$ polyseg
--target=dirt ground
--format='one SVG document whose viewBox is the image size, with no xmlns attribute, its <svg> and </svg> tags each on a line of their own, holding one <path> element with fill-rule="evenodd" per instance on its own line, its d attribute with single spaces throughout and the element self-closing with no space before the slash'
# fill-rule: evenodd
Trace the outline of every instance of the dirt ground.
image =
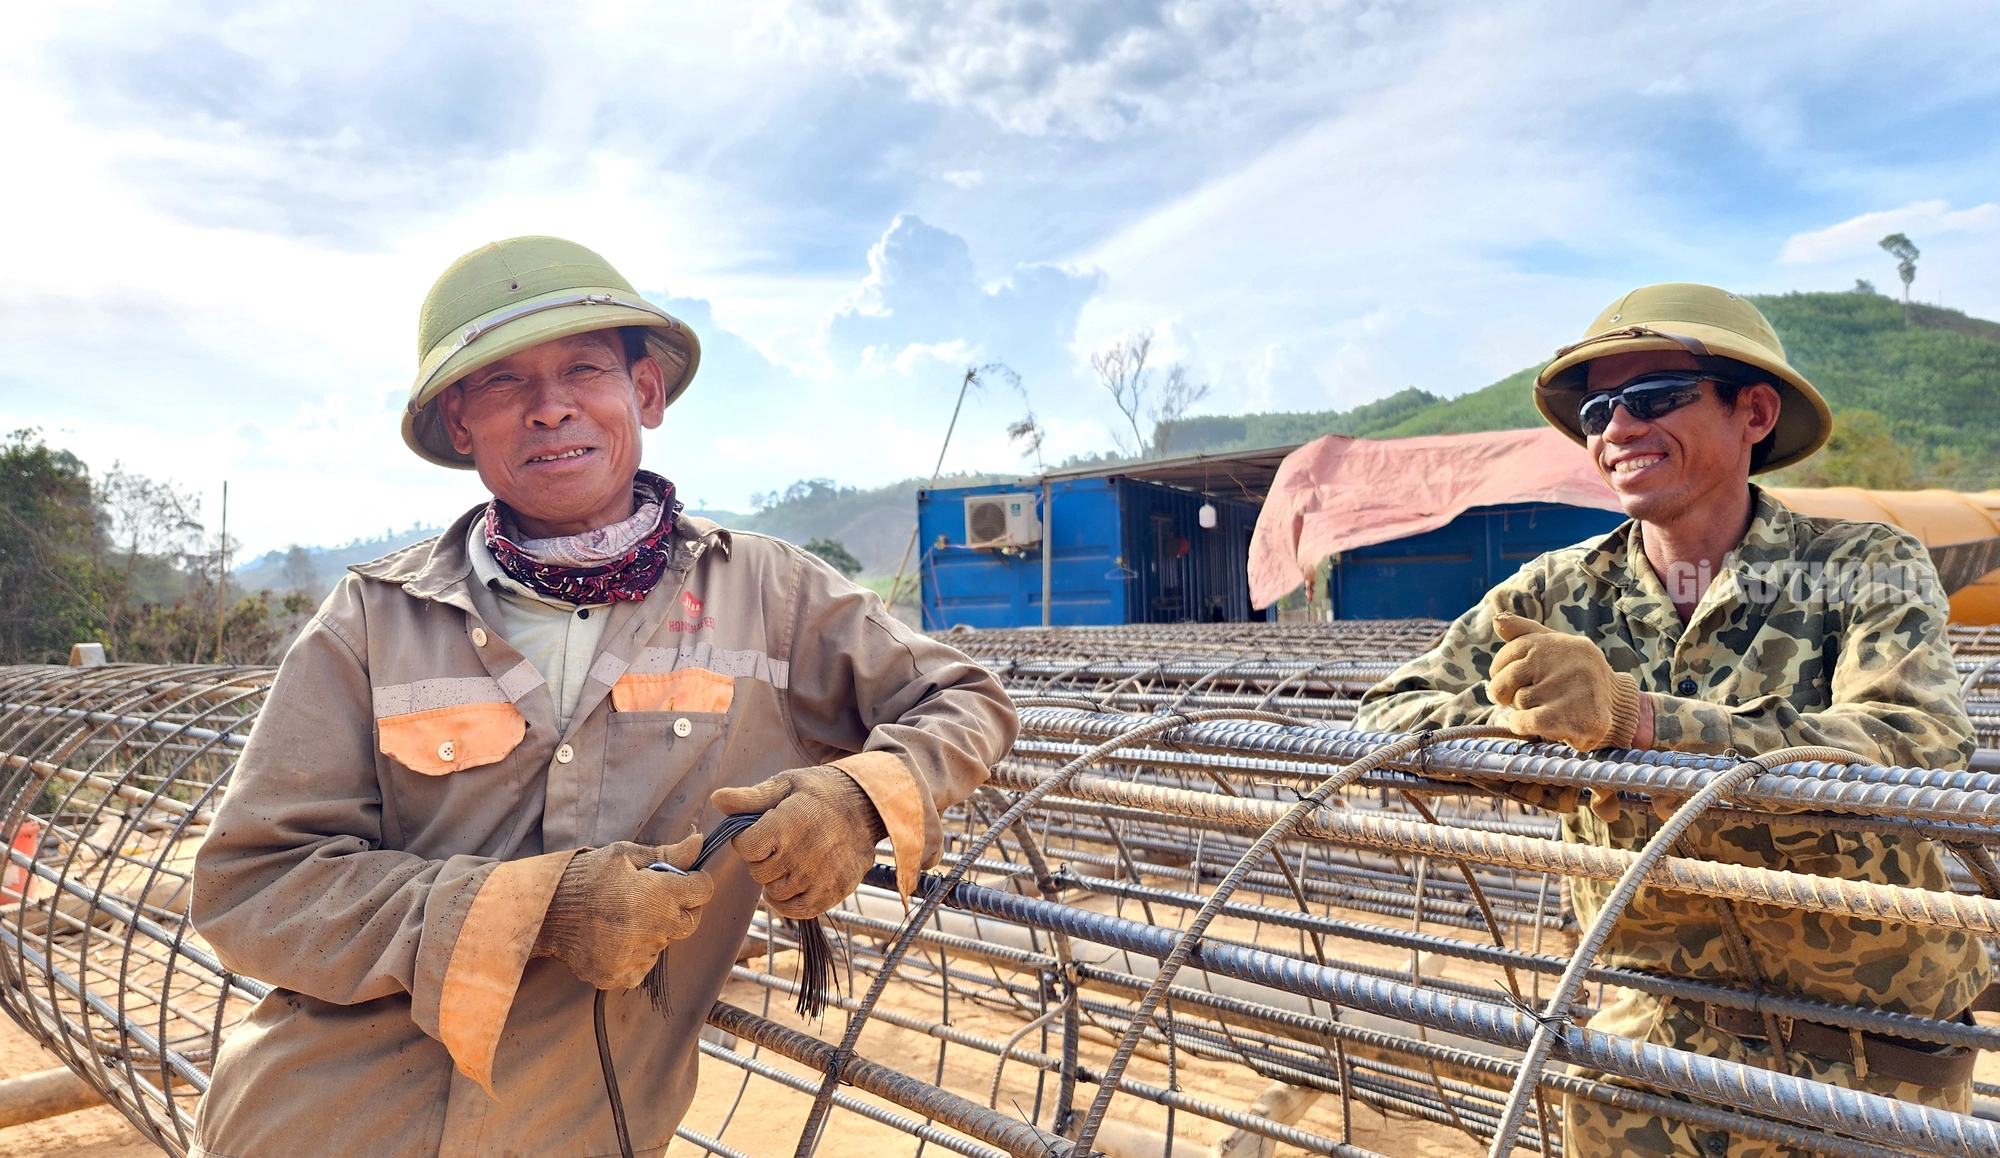
<svg viewBox="0 0 2000 1158">
<path fill-rule="evenodd" d="M 742 1069 L 704 1058 L 698 1095 L 685 1126 L 711 1135 L 729 1117 L 724 1141 L 747 1154 L 785 1158 L 793 1153 L 811 1098 L 760 1077 L 751 1078 L 732 1117 L 729 1111 L 745 1081 Z M 15 1158 L 118 1158 L 157 1153 L 114 1109 L 100 1107 L 44 1121 L 0 1130 L 0 1155 Z M 1452 1158 L 1479 1153 L 1464 1138 L 1428 1124 L 1385 1118 L 1371 1109 L 1356 1109 L 1354 1143 L 1399 1158 Z M 917 1140 L 845 1110 L 838 1110 L 819 1153 L 827 1158 L 876 1158 L 916 1154 Z M 926 1078 L 937 1074 L 938 1042 L 922 1035 L 879 1024 L 869 1028 L 861 1048 L 871 1059 Z M 1225 1065 L 1184 1059 L 1179 1070 L 1184 1089 L 1241 1106 L 1265 1084 Z M 945 1084 L 955 1091 L 984 1103 L 993 1081 L 992 1058 L 955 1045 L 946 1052 Z M 0 1077 L 17 1076 L 61 1064 L 7 1019 L 0 1017 Z M 961 1006 L 953 1015 L 953 1025 L 969 1032 L 1006 1038 L 1021 1026 L 1017 1018 L 1003 1013 Z M 1000 1106 L 1031 1106 L 1034 1092 L 1023 1068 L 1014 1062 L 1004 1076 Z M 1175 1116 L 1178 1137 L 1213 1143 L 1226 1128 L 1182 1113 Z M 1119 1100 L 1120 1115 L 1155 1129 L 1164 1125 L 1164 1110 L 1132 1099 Z M 1337 1100 L 1327 1099 L 1300 1123 L 1301 1127 L 1338 1136 Z M 748 982 L 731 982 L 723 998 L 754 1012 L 764 1012 L 763 989 Z M 784 1025 L 801 1025 L 780 994 L 772 999 L 768 1016 Z M 678 1140 L 669 1150 L 670 1158 L 693 1158 L 705 1152 Z M 804 1068 L 764 1052 L 760 1060 L 803 1075 Z M 932 1000 L 913 1002 L 911 1012 L 933 1013 Z M 1083 1086 L 1079 1096 L 1087 1099 L 1095 1087 Z M 821 1033 L 838 1032 L 835 1020 Z"/>
<path fill-rule="evenodd" d="M 16 1158 L 133 1158 L 158 1152 L 109 1105 L 0 1130 L 0 1155 Z M 43 1048 L 5 1016 L 0 1016 L 0 1078 L 15 1077 L 60 1066 L 61 1060 Z"/>
<path fill-rule="evenodd" d="M 728 1117 L 730 1125 L 722 1140 L 748 1154 L 784 1158 L 794 1150 L 811 1101 L 810 1095 L 781 1088 L 763 1078 L 753 1078 L 732 1118 L 728 1113 L 745 1076 L 741 1069 L 704 1058 L 698 1095 L 684 1126 L 709 1135 Z M 1456 1158 L 1484 1153 L 1462 1135 L 1427 1123 L 1387 1118 L 1370 1108 L 1356 1106 L 1353 1143 L 1396 1158 Z M 819 1154 L 834 1158 L 916 1155 L 917 1140 L 848 1111 L 836 1111 Z M 939 1042 L 924 1035 L 877 1023 L 863 1036 L 861 1050 L 869 1059 L 930 1080 L 938 1074 Z M 1190 1094 L 1236 1107 L 1245 1105 L 1269 1084 L 1238 1067 L 1182 1057 L 1179 1066 L 1179 1083 Z M 954 1045 L 945 1051 L 943 1086 L 984 1105 L 994 1084 L 994 1057 Z M 1023 1024 L 1016 1016 L 959 1003 L 951 1019 L 954 1028 L 992 1038 L 1010 1038 Z M 802 1025 L 781 997 L 774 997 L 765 1013 L 761 987 L 733 981 L 722 998 L 785 1025 Z M 998 1107 L 1024 1120 L 1033 1104 L 1033 1081 L 1025 1067 L 1010 1062 L 1003 1077 Z M 1158 1131 L 1166 1124 L 1164 1108 L 1126 1096 L 1114 1103 L 1114 1117 Z M 1182 1112 L 1175 1114 L 1176 1137 L 1184 1141 L 1216 1143 L 1229 1128 Z M 1298 1123 L 1301 1128 L 1339 1138 L 1339 1099 L 1328 1097 Z M 1164 1085 L 1164 1067 L 1134 1063 L 1132 1074 L 1141 1080 Z M 679 1141 L 668 1151 L 673 1158 L 693 1158 L 704 1151 Z M 805 1069 L 765 1052 L 759 1059 L 801 1075 Z M 911 1013 L 935 1014 L 935 998 L 912 1003 Z M 1097 1087 L 1079 1086 L 1079 1106 L 1086 1106 Z M 838 1032 L 838 1018 L 830 1016 L 824 1037 Z M 1279 1155 L 1297 1155 L 1301 1151 L 1280 1146 Z M 929 1146 L 927 1153 L 947 1153 Z"/>
<path fill-rule="evenodd" d="M 727 1121 L 723 1141 L 746 1154 L 784 1158 L 793 1151 L 810 1103 L 809 1096 L 755 1076 L 715 1059 L 704 1059 L 697 1098 L 684 1125 L 712 1136 Z M 120 1158 L 157 1152 L 111 1107 L 99 1107 L 37 1123 L 0 1130 L 0 1154 L 10 1158 Z M 1352 1142 L 1393 1158 L 1458 1158 L 1484 1152 L 1462 1134 L 1427 1122 L 1389 1117 L 1359 1104 L 1354 1111 Z M 918 1140 L 845 1110 L 836 1110 L 820 1152 L 826 1158 L 916 1157 Z M 929 1080 L 938 1076 L 939 1042 L 924 1035 L 877 1023 L 862 1038 L 862 1052 L 871 1059 Z M 1245 1106 L 1266 1084 L 1237 1067 L 1182 1056 L 1178 1076 L 1183 1090 L 1231 1106 Z M 964 1096 L 985 1104 L 995 1081 L 992 1056 L 954 1045 L 943 1054 L 943 1085 Z M 60 1063 L 5 1017 L 0 1017 L 0 1079 L 47 1069 Z M 1009 1038 L 1023 1023 L 1013 1014 L 955 1002 L 951 1021 L 958 1029 L 988 1037 Z M 783 1024 L 801 1026 L 785 997 L 774 994 L 767 1007 L 763 987 L 732 980 L 722 999 Z M 1003 1075 L 997 1105 L 1025 1119 L 1034 1097 L 1032 1076 L 1020 1063 L 1010 1063 Z M 1128 1097 L 1115 1102 L 1115 1117 L 1155 1130 L 1166 1125 L 1163 1108 Z M 1298 1126 L 1326 1136 L 1340 1137 L 1339 1101 L 1329 1096 L 1307 1114 Z M 1183 1112 L 1175 1116 L 1176 1136 L 1184 1141 L 1214 1143 L 1227 1128 Z M 935 994 L 909 993 L 887 1002 L 893 1008 L 927 1018 L 938 1012 Z M 1142 1057 L 1133 1064 L 1132 1077 L 1164 1085 L 1164 1066 Z M 2000 1078 L 2000 1054 L 1982 1055 L 1978 1077 L 1989 1082 Z M 796 1074 L 805 1069 L 765 1051 L 758 1060 Z M 705 1152 L 678 1140 L 668 1151 L 672 1158 L 693 1158 Z M 837 1014 L 817 1028 L 822 1037 L 839 1032 Z M 1096 1089 L 1087 1084 L 1078 1090 L 1083 1105 Z M 1280 1146 L 1280 1156 L 1300 1153 Z"/>
</svg>

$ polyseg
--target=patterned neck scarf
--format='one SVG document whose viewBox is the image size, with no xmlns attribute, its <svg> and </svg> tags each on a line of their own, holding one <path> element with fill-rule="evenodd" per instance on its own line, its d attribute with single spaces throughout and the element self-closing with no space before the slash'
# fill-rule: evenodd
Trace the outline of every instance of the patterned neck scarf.
<svg viewBox="0 0 2000 1158">
<path fill-rule="evenodd" d="M 672 555 L 672 533 L 683 507 L 670 480 L 641 469 L 632 481 L 636 512 L 621 523 L 568 536 L 532 540 L 522 536 L 514 512 L 496 498 L 489 503 L 485 518 L 485 542 L 503 573 L 544 597 L 571 604 L 584 605 L 643 600 L 658 581 Z"/>
</svg>

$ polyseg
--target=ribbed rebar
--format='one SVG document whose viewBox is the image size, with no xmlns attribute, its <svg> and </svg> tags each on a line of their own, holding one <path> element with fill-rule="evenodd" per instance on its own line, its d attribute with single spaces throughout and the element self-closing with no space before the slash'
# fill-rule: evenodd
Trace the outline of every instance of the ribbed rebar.
<svg viewBox="0 0 2000 1158">
<path fill-rule="evenodd" d="M 1245 713 L 1204 712 L 1174 715 L 1130 723 L 1105 743 L 1076 759 L 1042 785 L 1028 790 L 975 841 L 965 855 L 966 862 L 953 867 L 946 880 L 954 882 L 962 878 L 967 868 L 998 836 L 1022 818 L 1040 799 L 1120 745 L 1226 715 L 1241 718 Z M 884 969 L 874 980 L 858 1011 L 850 1016 L 840 1044 L 832 1058 L 839 1063 L 850 1056 L 868 1020 L 866 1014 L 879 1001 L 897 961 L 908 948 L 915 932 L 938 906 L 940 893 L 926 898 L 911 918 L 908 927 L 886 956 Z M 828 1067 L 826 1080 L 810 1114 L 796 1153 L 798 1158 L 809 1158 L 818 1142 L 830 1096 L 838 1078 L 838 1064 Z"/>
<path fill-rule="evenodd" d="M 1674 857 L 1660 857 L 1650 867 L 1643 884 L 1715 897 L 1784 906 L 1872 920 L 1891 920 L 1990 935 L 2000 932 L 2000 900 Z M 1304 837 L 1614 881 L 1621 879 L 1641 855 L 1624 850 L 1435 825 L 1337 809 L 1319 809 L 1293 824 Z M 1259 830 L 1277 823 L 1289 810 L 1279 803 L 1155 785 L 1076 776 L 1062 791 L 1080 798 L 1141 807 Z M 1046 783 L 1036 774 L 1002 769 L 997 776 L 1007 784 Z"/>
<path fill-rule="evenodd" d="M 1739 785 L 1759 772 L 1789 762 L 1854 760 L 1853 754 L 1823 747 L 1791 748 L 1749 759 L 1706 784 L 1701 791 L 1680 806 L 1630 862 L 1586 932 L 1543 1011 L 1488 1153 L 1490 1158 L 1503 1158 L 1510 1153 L 1541 1070 L 1568 1020 L 1568 1010 L 1598 952 L 1638 892 L 1690 825 Z"/>
<path fill-rule="evenodd" d="M 832 916 L 857 993 L 837 1001 L 851 1016 L 838 1043 L 766 1022 L 738 1051 L 704 1043 L 709 1060 L 740 1067 L 743 1083 L 814 1096 L 800 1151 L 820 1136 L 828 1109 L 855 1113 L 936 1147 L 980 1158 L 1079 1153 L 1115 1092 L 1167 1110 L 1161 1144 L 1188 1147 L 1189 1115 L 1312 1151 L 1356 1154 L 1348 1115 L 1361 1106 L 1489 1139 L 1505 1134 L 1509 1082 L 1838 1158 L 1883 1158 L 1911 1147 L 1948 1154 L 1995 1152 L 1991 1124 L 1563 1025 L 1548 1029 L 1550 1056 L 1606 1073 L 1620 1085 L 1520 1064 L 1542 1024 L 1497 987 L 1510 969 L 1521 989 L 1576 968 L 1583 981 L 1961 1049 L 2000 1046 L 2000 1028 L 1831 1004 L 1798 994 L 1638 971 L 1556 951 L 1571 925 L 1555 877 L 1618 880 L 1641 854 L 1564 842 L 1551 817 L 1503 800 L 1499 787 L 1532 783 L 1621 793 L 1632 809 L 1693 797 L 1737 766 L 1726 758 L 1655 752 L 1578 753 L 1510 738 L 1432 742 L 1397 758 L 1392 737 L 1339 724 L 1369 683 L 1436 639 L 1441 623 L 1238 625 L 952 633 L 947 638 L 991 660 L 1023 711 L 1023 738 L 984 791 L 945 816 L 948 877 L 927 877 L 913 914 L 870 887 Z M 169 1153 L 185 1154 L 214 1050 L 268 987 L 225 971 L 186 921 L 190 862 L 273 677 L 267 669 L 186 667 L 0 668 L 0 866 L 12 871 L 0 907 L 0 1003 Z M 1991 933 L 1999 920 L 2000 753 L 1981 752 L 1970 771 L 1803 762 L 1750 773 L 1728 800 L 1729 814 L 1948 841 L 1953 892 L 1837 880 L 1665 854 L 1645 885 L 1813 911 Z M 1999 636 L 1954 636 L 1980 736 L 2000 722 Z M 858 1056 L 857 1040 L 871 1020 L 928 1036 L 939 1068 L 903 1074 Z M 1273 1079 L 1334 1095 L 1310 1118 L 1287 1126 L 1251 1112 L 1249 1098 Z M 946 1089 L 946 1050 L 986 1059 L 976 1089 Z M 677 1136 L 730 1156 L 730 1113 Z M 1196 1057 L 1236 1076 L 1182 1090 L 1174 1078 Z M 954 1023 L 968 1003 L 1013 1019 L 1005 1033 Z M 790 992 L 769 955 L 738 974 L 771 992 Z M 836 1089 L 858 1076 L 896 1094 L 892 1110 Z M 761 1048 L 805 1059 L 805 1075 L 747 1056 Z M 1078 1084 L 1097 1086 L 1091 1115 L 1067 1116 Z M 753 923 L 781 961 L 790 943 Z M 1560 1005 L 1583 1016 L 1589 1003 L 1556 990 Z M 1321 806 L 1300 797 L 1334 781 Z M 1134 960 L 1169 963 L 1145 978 Z M 1075 959 L 1068 938 L 1099 946 Z M 1221 705 L 1283 707 L 1283 716 Z"/>
<path fill-rule="evenodd" d="M 1590 983 L 1615 985 L 1665 997 L 1806 1020 L 1883 1035 L 1971 1049 L 2000 1050 L 2000 1028 L 1924 1018 L 1908 1014 L 1855 1007 L 1632 970 L 1591 965 L 1583 976 Z M 1377 944 L 1558 975 L 1566 968 L 1563 958 L 1521 952 L 1478 942 L 1333 919 L 1268 907 L 1232 903 L 1223 907 L 1224 915 L 1278 927 L 1314 930 L 1361 943 Z M 1206 899 L 1197 895 L 1072 874 L 1064 879 L 1097 894 L 1145 899 L 1182 908 L 1199 908 Z"/>
<path fill-rule="evenodd" d="M 1734 797 L 1747 804 L 1788 810 L 1851 811 L 1959 822 L 2000 823 L 2000 774 L 1808 762 L 1776 768 L 1742 786 Z M 1426 750 L 1425 761 L 1393 760 L 1385 766 L 1401 771 L 1499 781 L 1579 785 L 1687 797 L 1736 764 L 1726 758 L 1657 751 L 1620 753 L 1618 759 L 1581 757 L 1558 746 L 1515 740 L 1481 740 L 1442 744 Z M 1363 757 L 1398 738 L 1393 734 L 1349 731 L 1326 725 L 1213 724 L 1192 726 L 1176 738 L 1183 750 L 1282 755 L 1343 763 Z M 1022 735 L 1098 743 L 1115 733 L 1118 717 L 1056 709 L 1027 709 L 1021 713 Z"/>
<path fill-rule="evenodd" d="M 1715 1103 L 1736 1106 L 1806 1127 L 1829 1128 L 1894 1147 L 1915 1144 L 1934 1153 L 1986 1158 L 2000 1151 L 2000 1125 L 1970 1117 L 1564 1024 L 1553 1046 L 1565 1060 Z M 1517 1049 L 1526 1049 L 1541 1023 L 1533 1015 L 1497 1002 L 1484 1002 L 1234 946 L 1202 944 L 1188 952 L 1188 964 L 1211 973 Z M 960 882 L 950 886 L 926 876 L 919 890 L 960 908 L 1163 960 L 1174 953 L 1182 938 L 1170 930 Z M 892 884 L 891 872 L 879 866 L 871 872 L 871 884 Z"/>
<path fill-rule="evenodd" d="M 206 1069 L 222 1036 L 266 989 L 225 971 L 186 924 L 191 854 L 271 682 L 269 669 L 123 666 L 88 669 L 0 668 L 0 843 L 10 884 L 0 908 L 0 1007 L 106 1096 L 149 1140 L 178 1155 L 192 1143 L 194 1104 L 206 1086 Z"/>
<path fill-rule="evenodd" d="M 1160 974 L 1142 999 L 1132 1024 L 1106 1067 L 1106 1077 L 1078 1134 L 1078 1146 L 1087 1154 L 1116 1091 L 1116 1085 L 1142 1033 L 1176 973 L 1201 942 L 1203 935 L 1244 876 L 1257 864 L 1311 812 L 1341 786 L 1365 773 L 1370 767 L 1426 745 L 1433 739 L 1429 734 L 1403 738 L 1381 748 L 1373 757 L 1363 757 L 1330 777 L 1272 823 L 1218 885 L 1197 915 L 1180 933 L 1173 948 L 1161 960 Z M 1440 740 L 1487 735 L 1505 731 L 1490 725 L 1441 730 L 1436 738 Z"/>
<path fill-rule="evenodd" d="M 1041 1154 L 1053 1158 L 1064 1158 L 1075 1149 L 1067 1140 L 958 1096 L 922 1080 L 841 1051 L 818 1038 L 782 1026 L 725 1002 L 716 1002 L 708 1015 L 708 1024 L 822 1072 L 835 1066 L 842 1081 L 1015 1155 Z"/>
</svg>

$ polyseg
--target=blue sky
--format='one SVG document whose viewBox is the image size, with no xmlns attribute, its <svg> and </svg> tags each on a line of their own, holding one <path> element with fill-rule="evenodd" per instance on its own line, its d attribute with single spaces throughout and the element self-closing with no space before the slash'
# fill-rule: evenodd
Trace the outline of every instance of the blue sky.
<svg viewBox="0 0 2000 1158">
<path fill-rule="evenodd" d="M 1089 373 L 1090 352 L 1140 329 L 1212 389 L 1203 411 L 1344 408 L 1413 385 L 1447 395 L 1482 386 L 1569 341 L 1606 301 L 1637 283 L 1697 279 L 1751 292 L 1894 285 L 1893 263 L 1873 243 L 1900 228 L 1924 247 L 1915 293 L 1990 318 L 2000 306 L 2000 36 L 1989 4 L 1398 3 L 1285 0 L 645 3 L 621 0 L 447 6 L 350 0 L 335 4 L 77 3 L 17 10 L 0 53 L 0 212 L 8 225 L 0 291 L 0 425 L 35 426 L 100 469 L 117 462 L 214 495 L 230 479 L 232 529 L 252 552 L 443 520 L 481 497 L 475 477 L 426 465 L 402 448 L 395 423 L 414 368 L 415 313 L 433 277 L 455 256 L 499 236 L 554 232 L 589 244 L 700 332 L 707 352 L 697 383 L 648 442 L 647 461 L 696 499 L 727 508 L 806 476 L 868 486 L 929 471 L 964 367 L 1002 359 L 1019 371 L 1054 458 L 1110 447 L 1115 412 Z M 969 402 L 946 469 L 1022 469 L 1003 431 L 1023 400 L 998 385 Z"/>
</svg>

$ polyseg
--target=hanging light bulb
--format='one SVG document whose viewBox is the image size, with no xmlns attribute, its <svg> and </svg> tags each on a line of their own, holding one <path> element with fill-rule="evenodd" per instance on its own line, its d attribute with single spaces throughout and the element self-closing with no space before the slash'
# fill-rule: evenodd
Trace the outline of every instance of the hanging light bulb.
<svg viewBox="0 0 2000 1158">
<path fill-rule="evenodd" d="M 1205 501 L 1198 511 L 1198 524 L 1204 529 L 1212 529 L 1217 526 L 1218 518 L 1217 507 L 1210 501 Z"/>
</svg>

